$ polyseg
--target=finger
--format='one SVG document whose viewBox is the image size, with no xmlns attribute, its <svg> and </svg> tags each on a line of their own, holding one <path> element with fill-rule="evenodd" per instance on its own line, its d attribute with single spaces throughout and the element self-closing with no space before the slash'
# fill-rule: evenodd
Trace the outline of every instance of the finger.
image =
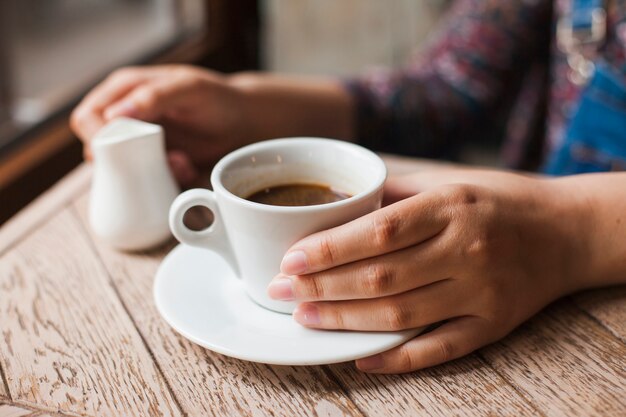
<svg viewBox="0 0 626 417">
<path fill-rule="evenodd" d="M 102 110 L 124 96 L 138 86 L 154 78 L 162 71 L 157 67 L 128 67 L 117 70 L 112 73 L 101 83 L 92 90 L 85 98 L 83 102 L 88 106 Z"/>
<path fill-rule="evenodd" d="M 268 295 L 272 298 L 287 301 L 328 301 L 377 298 L 400 293 L 436 282 L 450 276 L 449 254 L 441 247 L 445 245 L 438 239 L 432 239 L 421 244 L 381 256 L 351 263 L 313 274 L 294 276 L 279 275 L 273 279 L 268 288 Z"/>
<path fill-rule="evenodd" d="M 419 336 L 402 345 L 385 352 L 355 361 L 357 367 L 362 371 L 374 373 L 405 373 L 437 365 L 469 354 L 477 349 L 490 343 L 496 339 L 486 320 L 475 316 L 464 316 L 449 321 L 431 332 Z"/>
<path fill-rule="evenodd" d="M 184 152 L 171 150 L 173 151 L 168 151 L 167 156 L 169 166 L 178 183 L 184 186 L 192 184 L 198 178 L 198 173 L 190 159 Z"/>
<path fill-rule="evenodd" d="M 101 113 L 93 108 L 80 107 L 74 110 L 70 118 L 70 125 L 72 130 L 85 145 L 85 156 L 91 153 L 88 145 L 90 140 L 95 134 L 105 123 Z"/>
<path fill-rule="evenodd" d="M 152 76 L 152 72 L 148 69 L 126 68 L 114 72 L 88 94 L 72 113 L 71 120 L 72 129 L 83 141 L 87 142 L 103 125 L 107 120 L 103 113 L 104 109 Z"/>
<path fill-rule="evenodd" d="M 381 298 L 343 301 L 308 302 L 298 305 L 293 314 L 294 319 L 299 323 L 307 327 L 322 329 L 339 329 L 369 331 L 394 331 L 415 328 L 435 323 L 453 317 L 466 314 L 465 308 L 469 303 L 463 291 L 459 287 L 458 282 L 452 278 L 400 294 Z"/>
<path fill-rule="evenodd" d="M 121 100 L 112 105 L 105 110 L 105 118 L 112 118 L 122 116 L 129 116 L 146 120 L 155 120 L 162 116 L 178 104 L 190 100 L 188 95 L 197 85 L 197 81 L 194 77 L 184 76 L 174 76 L 162 80 L 146 83 L 136 88 Z"/>
<path fill-rule="evenodd" d="M 91 147 L 86 144 L 84 144 L 83 149 L 83 158 L 87 161 L 92 161 L 93 159 L 93 154 L 91 150 Z"/>
<path fill-rule="evenodd" d="M 437 193 L 424 193 L 383 208 L 353 221 L 326 231 L 313 234 L 301 240 L 291 247 L 283 259 L 281 265 L 281 272 L 286 275 L 296 275 L 312 273 L 324 270 L 358 260 L 369 258 L 401 249 L 417 244 L 434 236 L 443 230 L 448 223 L 450 212 L 441 208 L 445 201 Z"/>
</svg>

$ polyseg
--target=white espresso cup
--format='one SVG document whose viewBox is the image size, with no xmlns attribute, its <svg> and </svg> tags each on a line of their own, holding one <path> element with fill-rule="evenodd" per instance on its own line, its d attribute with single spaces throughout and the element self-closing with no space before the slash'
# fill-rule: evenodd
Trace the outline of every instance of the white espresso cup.
<svg viewBox="0 0 626 417">
<path fill-rule="evenodd" d="M 219 161 L 211 174 L 212 191 L 205 189 L 193 189 L 180 194 L 171 205 L 169 220 L 171 231 L 180 242 L 217 252 L 228 262 L 252 299 L 263 307 L 282 313 L 292 313 L 296 303 L 269 299 L 266 287 L 279 272 L 282 259 L 289 247 L 307 235 L 343 224 L 375 210 L 381 207 L 383 185 L 386 178 L 386 168 L 382 160 L 374 153 L 357 145 L 337 140 L 314 138 L 287 138 L 259 142 L 234 151 Z M 304 206 L 279 206 L 256 203 L 245 199 L 256 192 L 269 187 L 297 183 L 325 184 L 352 196 L 332 203 Z M 213 213 L 214 221 L 208 228 L 195 232 L 184 225 L 183 216 L 191 207 L 205 206 Z M 206 271 L 209 280 L 210 271 Z"/>
</svg>

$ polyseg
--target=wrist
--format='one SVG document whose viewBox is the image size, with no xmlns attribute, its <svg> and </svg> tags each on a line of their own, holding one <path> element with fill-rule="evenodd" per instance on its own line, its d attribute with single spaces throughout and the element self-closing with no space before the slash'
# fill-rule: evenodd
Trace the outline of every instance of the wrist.
<svg viewBox="0 0 626 417">
<path fill-rule="evenodd" d="M 580 190 L 572 189 L 572 185 L 561 180 L 549 180 L 549 191 L 553 197 L 553 210 L 550 216 L 558 224 L 557 229 L 560 233 L 559 238 L 564 249 L 562 254 L 563 286 L 565 293 L 572 293 L 588 287 L 594 267 L 592 258 L 589 248 L 589 237 L 593 231 L 592 226 L 591 215 L 586 197 Z"/>
<path fill-rule="evenodd" d="M 245 117 L 244 121 L 249 127 L 250 133 L 255 140 L 294 136 L 318 136 L 349 140 L 353 138 L 354 106 L 352 95 L 336 80 L 320 78 L 294 77 L 248 72 L 229 76 L 227 83 L 241 95 L 241 109 Z"/>
<path fill-rule="evenodd" d="M 623 194 L 623 184 L 624 176 L 620 174 L 593 174 L 589 175 L 580 175 L 563 178 L 553 181 L 560 191 L 565 196 L 569 209 L 568 228 L 568 238 L 577 249 L 573 254 L 572 271 L 575 286 L 572 290 L 580 290 L 623 283 L 626 281 L 626 248 L 625 242 L 626 231 L 621 219 L 626 207 Z M 614 176 L 621 175 L 621 179 Z"/>
<path fill-rule="evenodd" d="M 254 110 L 265 106 L 259 100 L 257 92 L 262 86 L 262 76 L 255 72 L 240 72 L 225 76 L 226 85 L 231 88 L 237 98 L 236 103 L 238 116 L 240 120 L 239 125 L 240 134 L 242 142 L 247 143 L 265 139 L 269 139 L 269 137 L 263 137 L 259 127 L 260 121 L 258 119 L 260 111 Z"/>
</svg>

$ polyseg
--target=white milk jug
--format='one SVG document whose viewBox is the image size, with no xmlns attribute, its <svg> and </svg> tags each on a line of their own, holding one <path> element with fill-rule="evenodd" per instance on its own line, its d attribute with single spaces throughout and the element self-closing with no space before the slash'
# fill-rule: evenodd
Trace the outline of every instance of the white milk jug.
<svg viewBox="0 0 626 417">
<path fill-rule="evenodd" d="M 169 238 L 168 214 L 171 203 L 180 192 L 167 164 L 163 130 L 161 126 L 127 118 L 118 118 L 103 127 L 94 137 L 91 143 L 94 165 L 89 214 L 90 224 L 95 234 L 100 238 L 116 248 L 124 250 L 139 250 L 153 247 Z"/>
</svg>

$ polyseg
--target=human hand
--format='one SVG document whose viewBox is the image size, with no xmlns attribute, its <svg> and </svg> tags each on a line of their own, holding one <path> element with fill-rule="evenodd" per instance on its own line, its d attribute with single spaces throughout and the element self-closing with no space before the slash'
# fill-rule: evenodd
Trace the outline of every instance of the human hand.
<svg viewBox="0 0 626 417">
<path fill-rule="evenodd" d="M 165 65 L 161 66 L 124 68 L 114 72 L 88 94 L 73 112 L 71 118 L 71 127 L 83 142 L 86 159 L 90 159 L 90 139 L 107 122 L 117 117 L 126 116 L 163 125 L 166 134 L 169 162 L 177 179 L 183 184 L 191 182 L 196 175 L 196 167 L 206 166 L 229 151 L 244 144 L 247 137 L 244 130 L 240 92 L 228 84 L 227 79 L 217 73 L 195 67 L 182 65 Z"/>
<path fill-rule="evenodd" d="M 384 353 L 356 361 L 361 370 L 379 373 L 407 372 L 431 366 L 463 356 L 504 336 L 551 301 L 582 287 L 587 253 L 579 236 L 585 236 L 589 227 L 584 204 L 576 194 L 562 190 L 557 182 L 530 178 L 507 173 L 478 171 L 450 171 L 414 175 L 390 180 L 385 187 L 386 201 L 394 203 L 344 225 L 306 237 L 292 246 L 283 259 L 281 273 L 269 284 L 268 293 L 273 298 L 300 302 L 293 316 L 302 325 L 313 328 L 376 331 L 392 331 L 415 328 L 443 322 L 441 326 Z"/>
</svg>

